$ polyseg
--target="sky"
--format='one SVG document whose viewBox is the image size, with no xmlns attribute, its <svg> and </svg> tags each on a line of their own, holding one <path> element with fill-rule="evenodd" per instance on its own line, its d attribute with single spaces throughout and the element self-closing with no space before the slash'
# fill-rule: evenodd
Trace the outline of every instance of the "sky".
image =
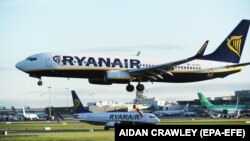
<svg viewBox="0 0 250 141">
<path fill-rule="evenodd" d="M 43 78 L 43 86 L 37 86 L 38 79 L 30 77 L 25 73 L 15 68 L 15 64 L 20 61 L 33 54 L 44 52 L 73 52 L 109 54 L 120 54 L 130 56 L 134 55 L 141 50 L 141 56 L 160 57 L 165 57 L 170 60 L 175 60 L 182 59 L 194 55 L 205 41 L 210 40 L 205 54 L 212 53 L 218 46 L 242 19 L 250 19 L 250 2 L 247 0 L 206 0 L 202 1 L 198 0 L 189 0 L 189 1 L 177 0 L 88 0 L 0 0 L 0 107 L 4 106 L 8 108 L 12 106 L 19 107 L 27 106 L 34 107 L 48 107 L 49 97 L 50 94 L 51 103 L 54 107 L 63 106 L 73 106 L 70 90 L 76 90 L 85 106 L 86 102 L 101 101 L 127 102 L 132 101 L 135 97 L 135 92 L 129 94 L 125 89 L 126 85 L 116 84 L 109 86 L 102 86 L 89 84 L 87 79 L 50 78 L 46 77 Z M 230 95 L 234 95 L 234 90 L 245 90 L 250 89 L 250 67 L 248 66 L 243 68 L 242 72 L 234 74 L 222 79 L 217 79 L 200 82 L 175 84 L 171 83 L 144 83 L 146 88 L 144 94 L 146 97 L 156 97 L 165 101 L 188 100 L 197 99 L 197 92 L 203 92 L 206 96 L 211 97 Z M 245 41 L 245 47 L 241 58 L 241 62 L 250 62 L 250 36 Z"/>
</svg>

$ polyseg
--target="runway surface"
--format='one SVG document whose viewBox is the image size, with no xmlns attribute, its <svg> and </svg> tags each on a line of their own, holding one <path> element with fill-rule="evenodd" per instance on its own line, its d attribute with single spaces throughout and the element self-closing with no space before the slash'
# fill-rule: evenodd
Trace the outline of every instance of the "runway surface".
<svg viewBox="0 0 250 141">
<path fill-rule="evenodd" d="M 105 131 L 102 129 L 72 129 L 68 130 L 6 130 L 8 134 L 12 134 L 25 133 L 53 133 L 68 132 L 94 132 Z M 5 131 L 0 131 L 0 132 L 4 132 Z"/>
</svg>

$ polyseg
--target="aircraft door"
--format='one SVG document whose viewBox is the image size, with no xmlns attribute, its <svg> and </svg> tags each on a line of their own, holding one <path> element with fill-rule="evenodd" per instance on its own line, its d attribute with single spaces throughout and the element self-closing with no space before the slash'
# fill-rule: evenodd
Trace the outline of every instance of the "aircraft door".
<svg viewBox="0 0 250 141">
<path fill-rule="evenodd" d="M 212 69 L 208 71 L 207 77 L 212 78 L 213 76 L 213 69 Z"/>
<path fill-rule="evenodd" d="M 46 67 L 52 67 L 52 61 L 50 57 L 47 57 L 46 62 Z"/>
</svg>

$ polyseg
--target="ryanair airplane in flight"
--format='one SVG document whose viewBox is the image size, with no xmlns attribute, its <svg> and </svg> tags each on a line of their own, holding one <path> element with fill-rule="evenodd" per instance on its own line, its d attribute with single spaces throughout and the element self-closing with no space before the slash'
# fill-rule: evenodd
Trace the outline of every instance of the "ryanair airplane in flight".
<svg viewBox="0 0 250 141">
<path fill-rule="evenodd" d="M 110 85 L 114 83 L 118 83 L 127 84 L 126 90 L 131 92 L 135 89 L 131 82 L 139 82 L 136 88 L 139 92 L 144 90 L 144 86 L 141 82 L 171 82 L 175 83 L 188 82 L 193 82 L 207 80 L 217 78 L 223 78 L 231 74 L 236 73 L 241 71 L 241 67 L 250 64 L 250 62 L 244 63 L 239 63 L 242 54 L 245 41 L 247 36 L 250 20 L 242 20 L 239 24 L 228 36 L 215 51 L 207 55 L 203 55 L 205 51 L 208 41 L 206 41 L 197 54 L 189 58 L 171 62 L 166 61 L 166 57 L 159 60 L 144 58 L 137 56 L 126 57 L 114 56 L 97 56 L 92 54 L 76 53 L 42 53 L 33 55 L 28 57 L 24 60 L 17 63 L 16 68 L 29 74 L 29 76 L 39 78 L 38 85 L 42 85 L 41 78 L 45 76 L 52 77 L 81 78 L 87 78 L 90 84 L 97 84 Z"/>
</svg>

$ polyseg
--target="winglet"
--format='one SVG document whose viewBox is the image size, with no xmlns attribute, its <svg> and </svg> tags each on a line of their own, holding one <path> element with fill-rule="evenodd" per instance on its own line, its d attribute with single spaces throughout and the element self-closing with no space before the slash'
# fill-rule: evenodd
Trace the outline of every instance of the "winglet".
<svg viewBox="0 0 250 141">
<path fill-rule="evenodd" d="M 202 57 L 203 56 L 209 41 L 207 40 L 202 46 L 195 56 L 192 57 L 194 58 Z"/>
<path fill-rule="evenodd" d="M 140 51 L 137 51 L 139 52 L 135 55 L 138 56 L 140 55 Z"/>
</svg>

